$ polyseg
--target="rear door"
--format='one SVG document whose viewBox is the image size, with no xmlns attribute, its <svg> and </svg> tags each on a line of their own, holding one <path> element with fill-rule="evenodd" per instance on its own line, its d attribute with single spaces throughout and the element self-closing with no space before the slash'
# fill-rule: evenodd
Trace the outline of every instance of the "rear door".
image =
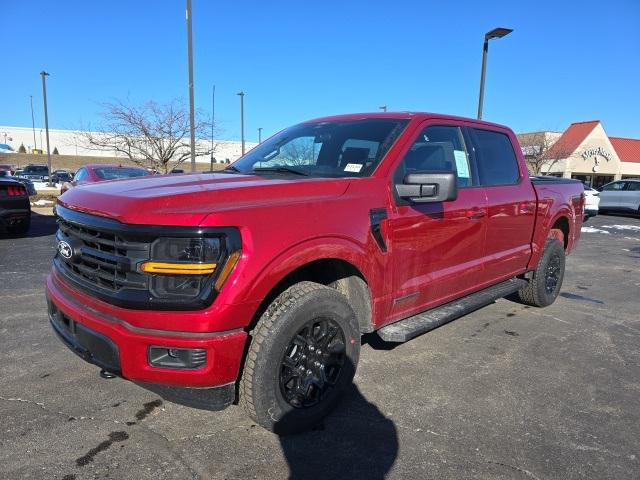
<svg viewBox="0 0 640 480">
<path fill-rule="evenodd" d="M 395 207 L 390 213 L 388 221 L 391 244 L 390 252 L 393 265 L 393 298 L 391 315 L 396 319 L 447 301 L 474 290 L 480 277 L 486 226 L 486 200 L 483 189 L 475 187 L 474 174 L 462 128 L 458 125 L 437 122 L 439 124 L 424 124 L 395 170 L 393 184 L 401 183 L 407 173 L 422 172 L 456 171 L 458 179 L 458 196 L 456 200 L 432 203 L 411 203 L 395 197 Z"/>
<path fill-rule="evenodd" d="M 481 285 L 487 285 L 508 278 L 525 271 L 531 252 L 531 245 L 536 207 L 536 194 L 522 163 L 518 159 L 514 146 L 517 142 L 508 131 L 493 130 L 473 127 L 467 127 L 474 146 L 480 187 L 485 190 L 487 201 L 487 228 L 485 246 L 485 267 L 482 273 Z"/>
</svg>

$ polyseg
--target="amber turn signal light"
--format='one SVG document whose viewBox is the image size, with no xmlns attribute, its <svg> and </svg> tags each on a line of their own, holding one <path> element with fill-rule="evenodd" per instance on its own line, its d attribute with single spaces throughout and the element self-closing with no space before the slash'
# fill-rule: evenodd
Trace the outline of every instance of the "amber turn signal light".
<svg viewBox="0 0 640 480">
<path fill-rule="evenodd" d="M 173 263 L 148 261 L 141 264 L 141 270 L 146 273 L 181 275 L 205 275 L 213 273 L 216 267 L 216 263 Z"/>
</svg>

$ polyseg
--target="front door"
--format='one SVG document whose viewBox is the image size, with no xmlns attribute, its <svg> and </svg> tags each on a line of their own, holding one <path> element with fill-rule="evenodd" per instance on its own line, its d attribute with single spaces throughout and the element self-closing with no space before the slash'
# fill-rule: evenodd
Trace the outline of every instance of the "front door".
<svg viewBox="0 0 640 480">
<path fill-rule="evenodd" d="M 389 216 L 390 253 L 393 265 L 393 295 L 391 317 L 395 320 L 432 307 L 458 297 L 475 289 L 482 267 L 482 259 L 486 229 L 486 199 L 484 189 L 476 188 L 477 178 L 466 145 L 462 130 L 459 126 L 438 124 L 423 127 L 397 168 L 393 182 L 399 184 L 408 172 L 456 171 L 458 181 L 458 198 L 453 201 L 433 203 L 411 203 L 395 198 L 396 204 Z"/>
</svg>

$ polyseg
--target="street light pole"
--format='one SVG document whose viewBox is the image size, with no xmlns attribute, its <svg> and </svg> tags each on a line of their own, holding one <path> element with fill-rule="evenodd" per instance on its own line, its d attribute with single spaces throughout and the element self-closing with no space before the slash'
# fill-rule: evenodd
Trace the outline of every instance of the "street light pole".
<svg viewBox="0 0 640 480">
<path fill-rule="evenodd" d="M 513 31 L 513 29 L 503 28 L 495 28 L 485 34 L 483 48 L 482 66 L 481 71 L 480 88 L 477 119 L 481 119 L 482 118 L 484 90 L 486 70 L 486 65 L 487 61 L 489 40 L 496 38 L 501 38 L 507 35 Z"/>
<path fill-rule="evenodd" d="M 384 112 L 387 112 L 387 105 L 383 105 L 378 108 Z"/>
<path fill-rule="evenodd" d="M 211 142 L 210 165 L 210 170 L 213 170 L 214 156 L 213 157 L 214 149 L 214 136 L 215 114 L 215 85 L 213 85 L 212 90 L 212 109 L 211 132 Z"/>
<path fill-rule="evenodd" d="M 34 114 L 33 105 L 33 97 L 34 96 L 30 95 L 31 117 L 32 115 L 32 126 L 33 134 L 34 146 L 33 148 L 37 149 L 36 137 L 35 128 Z"/>
<path fill-rule="evenodd" d="M 50 148 L 50 144 L 48 122 L 47 98 L 46 91 L 46 78 L 50 74 L 43 70 L 40 74 L 42 78 L 43 96 L 44 108 L 45 123 L 46 139 L 47 149 L 48 169 L 49 177 L 48 186 L 52 186 L 51 180 L 52 170 Z"/>
<path fill-rule="evenodd" d="M 259 127 L 258 130 L 258 135 L 259 145 L 262 141 L 262 133 L 263 127 Z"/>
<path fill-rule="evenodd" d="M 244 100 L 245 92 L 241 91 L 236 95 L 240 96 L 240 103 L 241 125 L 241 147 L 242 155 L 246 154 L 245 153 L 245 149 L 244 126 Z"/>
<path fill-rule="evenodd" d="M 189 99 L 190 121 L 190 136 L 191 158 L 191 172 L 196 172 L 195 143 L 195 120 L 194 97 L 193 61 L 192 29 L 192 9 L 191 0 L 186 0 L 186 7 L 187 32 L 188 38 L 188 62 L 189 84 Z"/>
</svg>

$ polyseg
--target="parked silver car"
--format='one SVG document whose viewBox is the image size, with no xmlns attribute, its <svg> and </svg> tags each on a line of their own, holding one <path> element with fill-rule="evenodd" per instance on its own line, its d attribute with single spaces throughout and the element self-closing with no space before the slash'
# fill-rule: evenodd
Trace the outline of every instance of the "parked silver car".
<svg viewBox="0 0 640 480">
<path fill-rule="evenodd" d="M 600 212 L 611 210 L 615 210 L 633 212 L 640 214 L 640 178 L 635 179 L 626 179 L 612 182 L 605 185 L 600 188 L 600 201 L 599 208 Z"/>
</svg>

